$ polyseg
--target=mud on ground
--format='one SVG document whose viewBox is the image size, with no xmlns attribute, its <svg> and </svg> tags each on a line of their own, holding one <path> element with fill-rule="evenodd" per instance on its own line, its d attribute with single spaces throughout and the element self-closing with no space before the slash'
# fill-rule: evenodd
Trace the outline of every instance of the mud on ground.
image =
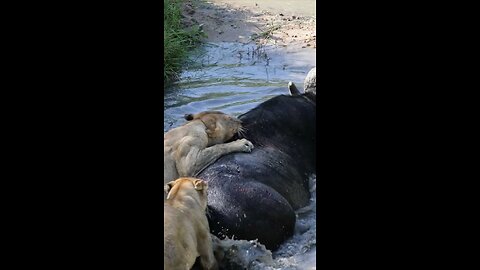
<svg viewBox="0 0 480 270">
<path fill-rule="evenodd" d="M 255 42 L 260 45 L 270 44 L 274 44 L 278 46 L 301 48 L 307 50 L 316 48 L 316 20 L 315 16 L 304 16 L 285 11 L 279 12 L 262 9 L 257 3 L 248 5 L 235 3 L 227 3 L 221 0 L 204 1 L 200 0 L 187 0 L 184 5 L 183 10 L 183 23 L 189 27 L 197 25 L 202 27 L 203 32 L 207 34 L 206 42 L 239 42 L 244 43 Z"/>
</svg>

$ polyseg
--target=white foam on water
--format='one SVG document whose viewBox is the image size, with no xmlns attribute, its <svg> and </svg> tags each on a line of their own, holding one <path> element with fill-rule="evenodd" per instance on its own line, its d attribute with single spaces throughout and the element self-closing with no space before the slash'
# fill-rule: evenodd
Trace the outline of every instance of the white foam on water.
<svg viewBox="0 0 480 270">
<path fill-rule="evenodd" d="M 237 240 L 233 239 L 215 240 L 223 253 L 224 258 L 221 263 L 221 269 L 230 270 L 244 269 L 259 270 L 307 270 L 316 269 L 316 176 L 314 175 L 309 178 L 311 197 L 310 202 L 307 206 L 296 211 L 297 215 L 297 219 L 294 236 L 281 245 L 281 247 L 273 253 L 257 241 Z"/>
</svg>

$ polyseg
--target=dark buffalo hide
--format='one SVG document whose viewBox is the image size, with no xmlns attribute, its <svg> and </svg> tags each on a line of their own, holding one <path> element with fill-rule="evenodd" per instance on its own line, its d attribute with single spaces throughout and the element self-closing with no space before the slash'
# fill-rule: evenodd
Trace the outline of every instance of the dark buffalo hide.
<svg viewBox="0 0 480 270">
<path fill-rule="evenodd" d="M 308 188 L 308 174 L 315 173 L 316 107 L 316 95 L 311 92 L 293 96 L 282 95 L 275 97 L 263 103 L 240 117 L 246 130 L 242 136 L 252 142 L 256 148 L 250 153 L 234 153 L 222 157 L 196 176 L 208 182 L 208 214 L 211 232 L 221 238 L 228 237 L 250 240 L 257 239 L 269 249 L 274 250 L 285 240 L 293 235 L 296 217 L 293 211 L 304 206 L 309 202 L 310 194 Z"/>
</svg>

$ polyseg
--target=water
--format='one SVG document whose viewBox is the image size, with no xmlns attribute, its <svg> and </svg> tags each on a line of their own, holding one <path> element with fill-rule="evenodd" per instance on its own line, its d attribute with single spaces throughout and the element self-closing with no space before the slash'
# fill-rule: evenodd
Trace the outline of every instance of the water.
<svg viewBox="0 0 480 270">
<path fill-rule="evenodd" d="M 309 70 L 315 66 L 315 50 L 279 47 L 272 45 L 261 46 L 250 43 L 246 44 L 221 42 L 223 43 L 210 43 L 195 52 L 191 59 L 191 63 L 180 76 L 179 81 L 165 89 L 164 104 L 164 132 L 185 123 L 183 116 L 188 113 L 195 113 L 207 110 L 219 110 L 236 116 L 246 112 L 269 98 L 282 94 L 288 94 L 287 83 L 293 80 L 299 89 L 303 89 L 303 82 Z M 225 254 L 224 269 L 249 269 L 262 270 L 285 269 L 315 269 L 316 239 L 316 210 L 315 203 L 316 197 L 315 186 L 316 176 L 310 178 L 312 199 L 309 205 L 297 211 L 298 216 L 295 235 L 284 243 L 276 252 L 267 251 L 264 246 L 256 242 L 237 239 L 222 240 L 220 243 Z"/>
<path fill-rule="evenodd" d="M 258 46 L 254 44 L 230 43 L 224 42 L 222 43 L 209 43 L 203 48 L 198 50 L 191 59 L 194 64 L 190 65 L 188 69 L 181 74 L 180 80 L 165 90 L 164 105 L 164 132 L 185 122 L 183 115 L 187 113 L 195 113 L 207 110 L 219 110 L 234 115 L 238 115 L 251 109 L 263 101 L 280 94 L 288 94 L 287 83 L 293 80 L 299 89 L 303 89 L 303 82 L 309 70 L 315 66 L 315 56 L 311 49 L 298 49 L 278 47 L 274 45 Z"/>
<path fill-rule="evenodd" d="M 256 241 L 236 240 L 228 239 L 220 241 L 221 247 L 225 255 L 225 259 L 220 264 L 226 269 L 241 269 L 264 270 L 277 270 L 316 269 L 316 176 L 312 175 L 309 180 L 310 184 L 311 197 L 310 202 L 307 206 L 296 211 L 297 219 L 294 236 L 288 240 L 276 251 L 272 253 L 261 244 Z"/>
</svg>

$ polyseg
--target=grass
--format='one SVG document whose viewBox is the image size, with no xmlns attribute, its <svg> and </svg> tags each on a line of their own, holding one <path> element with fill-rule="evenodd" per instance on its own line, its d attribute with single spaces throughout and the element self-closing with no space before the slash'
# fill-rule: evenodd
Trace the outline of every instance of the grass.
<svg viewBox="0 0 480 270">
<path fill-rule="evenodd" d="M 255 26 L 255 27 L 261 31 L 259 34 L 256 34 L 252 35 L 252 40 L 256 40 L 260 38 L 266 39 L 270 39 L 273 35 L 273 32 L 281 28 L 281 25 L 273 25 L 273 24 L 266 29 L 266 30 L 259 28 L 261 27 Z"/>
<path fill-rule="evenodd" d="M 164 78 L 165 84 L 173 80 L 178 77 L 178 74 L 190 51 L 199 43 L 202 36 L 202 33 L 198 26 L 189 28 L 188 29 L 183 26 L 181 22 L 181 7 L 184 0 L 164 0 Z"/>
</svg>

